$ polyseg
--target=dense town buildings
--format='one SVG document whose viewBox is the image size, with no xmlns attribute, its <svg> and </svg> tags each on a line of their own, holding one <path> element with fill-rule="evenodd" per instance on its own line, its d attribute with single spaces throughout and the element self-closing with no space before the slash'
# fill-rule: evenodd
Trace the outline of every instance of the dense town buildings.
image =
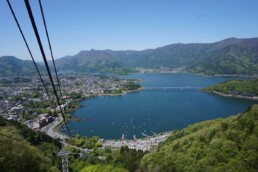
<svg viewBox="0 0 258 172">
<path fill-rule="evenodd" d="M 51 86 L 48 81 L 46 77 L 44 77 L 45 84 L 47 85 L 47 89 L 50 94 L 50 101 L 41 83 L 37 77 L 15 77 L 5 77 L 0 79 L 0 115 L 10 120 L 18 120 L 22 122 L 32 129 L 36 130 L 40 130 L 40 129 L 53 121 L 55 117 L 57 117 L 60 110 L 55 102 L 55 98 L 53 94 L 51 94 L 53 92 Z M 74 110 L 76 101 L 84 98 L 91 97 L 99 95 L 112 94 L 120 94 L 124 91 L 128 91 L 127 84 L 133 82 L 131 81 L 114 77 L 99 76 L 89 75 L 79 75 L 62 75 L 60 78 L 62 95 L 61 102 L 62 103 L 61 107 L 69 111 Z"/>
</svg>

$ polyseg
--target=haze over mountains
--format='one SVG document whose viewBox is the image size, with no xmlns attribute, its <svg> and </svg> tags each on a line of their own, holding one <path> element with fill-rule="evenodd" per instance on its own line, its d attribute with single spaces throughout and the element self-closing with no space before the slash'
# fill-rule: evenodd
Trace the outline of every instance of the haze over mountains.
<svg viewBox="0 0 258 172">
<path fill-rule="evenodd" d="M 73 56 L 67 56 L 56 60 L 56 64 L 59 71 L 90 72 L 111 72 L 117 70 L 122 70 L 126 72 L 133 71 L 136 67 L 149 68 L 162 68 L 160 67 L 174 68 L 183 67 L 185 71 L 193 73 L 200 73 L 209 75 L 220 74 L 231 74 L 253 75 L 258 74 L 258 38 L 239 39 L 237 38 L 229 38 L 227 39 L 213 43 L 196 43 L 184 44 L 178 43 L 165 46 L 154 49 L 149 49 L 141 51 L 125 50 L 127 51 L 97 50 L 82 51 Z M 8 60 L 8 57 L 0 57 L 0 76 L 17 74 L 21 75 L 35 69 L 33 65 L 21 65 L 26 62 L 22 60 Z M 19 66 L 19 68 L 13 67 L 15 66 Z"/>
<path fill-rule="evenodd" d="M 12 56 L 3 56 L 1 57 L 0 58 L 0 76 L 6 76 L 23 75 L 29 75 L 35 73 L 36 75 L 36 70 L 32 61 L 28 60 L 22 60 Z M 42 65 L 38 65 L 39 70 L 44 70 L 44 67 Z"/>
</svg>

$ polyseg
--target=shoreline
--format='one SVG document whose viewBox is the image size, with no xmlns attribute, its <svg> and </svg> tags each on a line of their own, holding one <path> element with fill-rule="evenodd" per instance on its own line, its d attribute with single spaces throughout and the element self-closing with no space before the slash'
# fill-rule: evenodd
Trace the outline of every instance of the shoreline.
<svg viewBox="0 0 258 172">
<path fill-rule="evenodd" d="M 140 87 L 139 89 L 135 90 L 131 90 L 123 91 L 122 93 L 118 94 L 102 94 L 96 95 L 96 97 L 101 96 L 120 96 L 125 95 L 129 93 L 143 91 L 144 89 L 144 87 Z"/>
<path fill-rule="evenodd" d="M 253 78 L 257 78 L 258 76 L 258 75 L 244 75 L 230 74 L 219 74 L 209 75 L 201 73 L 192 73 L 185 71 L 186 72 L 181 72 L 183 73 L 193 75 L 199 76 L 210 77 L 244 77 Z"/>
<path fill-rule="evenodd" d="M 145 151 L 150 151 L 160 143 L 165 141 L 173 132 L 174 131 L 168 131 L 160 133 L 148 137 L 136 139 L 109 139 L 102 141 L 99 142 L 102 143 L 102 147 L 103 149 L 107 147 L 114 149 L 121 148 L 121 147 L 126 145 L 129 149 L 133 149 Z"/>
<path fill-rule="evenodd" d="M 82 101 L 87 100 L 85 99 L 93 98 L 101 96 L 120 96 L 128 94 L 128 93 L 142 91 L 144 90 L 144 87 L 141 87 L 135 90 L 131 90 L 123 91 L 122 93 L 118 94 L 97 94 L 92 96 L 80 98 L 81 99 L 73 100 L 79 103 Z M 258 100 L 258 97 L 250 97 L 234 95 L 219 93 L 221 92 L 205 91 L 206 92 L 216 94 L 221 96 L 228 97 L 244 99 L 254 100 Z M 196 74 L 185 72 L 177 72 L 179 75 L 180 73 L 182 74 L 199 75 L 209 77 L 221 77 L 225 76 L 227 77 L 234 76 L 251 77 L 257 77 L 255 76 L 234 75 L 212 75 Z M 61 121 L 58 125 L 53 128 L 53 132 L 55 132 L 57 136 L 59 134 L 63 135 L 63 134 L 60 130 L 60 129 L 62 126 L 63 125 Z M 80 105 L 69 112 L 69 113 L 71 117 L 72 118 L 68 119 L 68 123 L 73 117 L 73 112 L 77 110 L 83 106 Z M 129 141 L 129 142 L 133 140 L 124 140 L 125 142 Z M 165 74 L 163 73 L 153 73 L 156 74 Z M 106 141 L 115 141 L 111 139 Z M 122 141 L 120 140 L 116 140 L 116 142 Z M 76 117 L 78 121 L 80 118 Z M 139 139 L 136 140 L 138 140 L 145 139 L 143 138 Z M 159 135 L 160 133 L 156 134 Z M 51 122 L 50 126 L 52 124 Z"/>
<path fill-rule="evenodd" d="M 129 93 L 137 92 L 145 90 L 144 89 L 144 87 L 140 87 L 140 88 L 136 90 L 132 90 L 124 91 L 123 93 L 117 94 L 98 94 L 93 96 L 85 97 L 75 100 L 73 100 L 79 103 L 82 101 L 92 98 L 103 96 L 120 96 L 125 95 Z M 82 107 L 84 107 L 83 105 L 79 104 L 79 106 L 72 110 L 68 112 L 71 116 L 72 119 L 72 113 L 76 110 Z M 69 120 L 71 120 L 70 118 Z"/>
<path fill-rule="evenodd" d="M 41 129 L 44 129 L 40 132 L 45 132 L 47 134 L 52 137 L 55 136 L 54 138 L 58 138 L 62 139 L 64 138 L 64 134 L 58 130 L 62 127 L 63 123 L 63 122 L 62 118 L 56 125 L 54 124 L 53 123 L 57 122 L 55 121 L 46 126 Z M 102 96 L 120 96 L 125 95 L 129 93 L 136 92 L 144 90 L 144 87 L 140 87 L 139 89 L 135 90 L 129 90 L 122 92 L 124 93 L 118 94 L 100 94 L 92 96 L 81 98 L 73 101 L 75 101 L 79 103 L 82 101 L 87 100 L 85 99 L 92 98 Z M 75 119 L 72 119 L 73 117 L 72 113 L 83 106 L 79 106 L 69 112 L 69 114 L 71 117 L 70 119 L 69 117 L 67 122 L 68 122 Z M 82 120 L 81 119 L 77 117 L 76 118 L 76 119 L 78 122 Z M 51 128 L 51 130 L 50 132 L 48 128 Z M 47 128 L 47 131 L 45 131 L 46 129 L 44 128 Z M 58 118 L 60 117 L 55 117 Z M 52 126 L 54 125 L 54 127 Z"/>
<path fill-rule="evenodd" d="M 241 99 L 256 100 L 258 100 L 258 96 L 251 97 L 238 95 L 226 94 L 220 92 L 214 91 L 203 91 L 205 92 L 214 94 L 225 97 L 228 97 Z"/>
<path fill-rule="evenodd" d="M 143 138 L 135 139 L 104 139 L 100 138 L 99 142 L 103 145 L 99 149 L 111 148 L 112 149 L 119 149 L 123 146 L 127 146 L 131 149 L 133 149 L 145 151 L 150 151 L 154 148 L 160 143 L 165 141 L 174 131 L 173 130 L 169 131 L 158 133 L 154 135 Z M 71 146 L 77 149 L 83 150 L 85 152 L 90 152 L 94 149 L 85 149 L 71 145 L 64 140 L 68 139 L 68 137 L 61 132 L 59 130 L 63 124 L 63 119 L 60 116 L 56 117 L 54 121 L 46 126 L 40 129 L 41 132 L 46 134 L 53 138 L 63 140 L 62 142 L 67 145 Z"/>
<path fill-rule="evenodd" d="M 162 71 L 160 72 L 148 72 L 140 73 L 142 72 L 134 73 L 128 73 L 131 74 L 187 74 L 200 76 L 209 77 L 245 77 L 254 78 L 258 77 L 257 73 L 256 75 L 252 75 L 236 74 L 214 74 L 210 75 L 202 73 L 193 73 L 186 71 L 178 71 L 176 72 L 172 71 L 170 72 L 166 71 L 162 72 Z"/>
</svg>

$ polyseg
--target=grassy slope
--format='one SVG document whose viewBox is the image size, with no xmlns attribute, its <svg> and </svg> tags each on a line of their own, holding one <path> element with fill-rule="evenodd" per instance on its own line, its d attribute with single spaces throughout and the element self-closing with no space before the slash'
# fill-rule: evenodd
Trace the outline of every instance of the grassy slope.
<svg viewBox="0 0 258 172">
<path fill-rule="evenodd" d="M 141 168 L 145 171 L 247 171 L 249 172 L 258 170 L 258 105 L 254 105 L 245 112 L 241 114 L 236 115 L 223 119 L 219 119 L 202 122 L 192 125 L 182 130 L 176 132 L 154 152 L 143 157 L 141 164 Z"/>
</svg>

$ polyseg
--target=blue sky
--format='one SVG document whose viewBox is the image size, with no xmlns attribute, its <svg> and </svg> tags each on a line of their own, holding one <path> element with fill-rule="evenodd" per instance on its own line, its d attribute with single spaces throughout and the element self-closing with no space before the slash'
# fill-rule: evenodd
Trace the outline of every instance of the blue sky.
<svg viewBox="0 0 258 172">
<path fill-rule="evenodd" d="M 127 50 L 140 50 L 158 47 L 174 43 L 184 43 L 203 42 L 201 43 L 215 42 L 230 37 L 247 38 L 254 37 L 258 37 L 258 0 L 42 0 L 44 10 L 54 54 L 55 58 L 59 58 L 68 55 L 73 55 L 82 50 L 98 49 Z M 30 58 L 21 36 L 15 23 L 5 0 L 0 0 L 0 38 L 1 42 L 0 51 L 0 56 L 7 55 L 13 55 L 19 58 L 26 59 Z M 41 58 L 34 34 L 27 13 L 23 0 L 10 0 L 17 15 L 35 57 L 40 62 Z M 35 17 L 48 58 L 50 58 L 43 26 L 40 14 L 38 0 L 30 0 Z"/>
</svg>

